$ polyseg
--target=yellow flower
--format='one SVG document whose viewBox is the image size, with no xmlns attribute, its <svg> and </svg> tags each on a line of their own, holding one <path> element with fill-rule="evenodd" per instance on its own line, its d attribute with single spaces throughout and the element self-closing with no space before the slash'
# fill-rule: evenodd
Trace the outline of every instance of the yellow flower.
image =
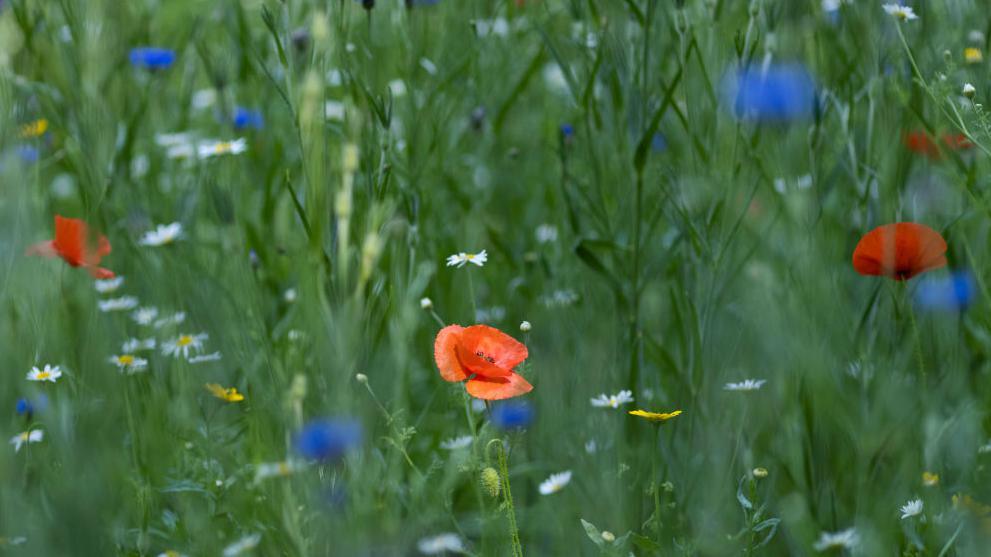
<svg viewBox="0 0 991 557">
<path fill-rule="evenodd" d="M 225 389 L 220 384 L 206 384 L 206 388 L 216 397 L 225 401 L 234 403 L 244 401 L 244 396 L 238 392 L 236 388 L 233 387 Z"/>
<path fill-rule="evenodd" d="M 981 50 L 978 48 L 973 47 L 969 47 L 964 49 L 964 55 L 965 61 L 969 64 L 975 64 L 979 63 L 983 61 L 983 56 Z"/>
<path fill-rule="evenodd" d="M 635 410 L 628 412 L 631 415 L 637 416 L 652 421 L 666 421 L 675 417 L 681 414 L 683 410 L 678 410 L 668 413 L 660 413 L 650 412 L 643 410 Z"/>
<path fill-rule="evenodd" d="M 20 129 L 20 136 L 23 138 L 35 138 L 44 135 L 48 128 L 48 121 L 45 119 L 40 119 L 22 126 Z"/>
<path fill-rule="evenodd" d="M 924 485 L 928 487 L 932 487 L 938 485 L 940 478 L 938 474 L 926 471 L 924 471 L 922 475 L 922 480 Z"/>
</svg>

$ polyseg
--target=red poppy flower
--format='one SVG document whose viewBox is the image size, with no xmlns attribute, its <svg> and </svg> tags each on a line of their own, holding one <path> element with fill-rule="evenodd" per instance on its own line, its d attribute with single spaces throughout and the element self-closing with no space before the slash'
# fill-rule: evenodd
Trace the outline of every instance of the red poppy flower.
<svg viewBox="0 0 991 557">
<path fill-rule="evenodd" d="M 929 158 L 936 160 L 941 158 L 942 154 L 936 141 L 930 135 L 923 131 L 914 131 L 905 135 L 904 141 L 907 148 L 916 153 L 924 155 Z M 965 150 L 973 148 L 974 144 L 963 134 L 944 133 L 941 137 L 943 143 L 947 149 L 956 150 Z"/>
<path fill-rule="evenodd" d="M 62 217 L 56 214 L 55 219 L 55 239 L 33 245 L 27 249 L 27 255 L 38 255 L 46 257 L 60 257 L 70 265 L 74 267 L 84 267 L 94 278 L 105 279 L 114 277 L 114 273 L 107 269 L 99 267 L 100 260 L 111 252 L 111 246 L 106 237 L 101 235 L 97 238 L 96 247 L 92 243 L 87 225 L 82 220 Z"/>
<path fill-rule="evenodd" d="M 498 400 L 518 396 L 531 391 L 533 387 L 512 369 L 528 357 L 527 347 L 499 330 L 485 325 L 476 325 L 465 328 L 458 325 L 450 325 L 440 330 L 435 341 L 435 359 L 442 378 L 451 382 L 467 381 L 466 388 L 469 394 L 479 399 Z"/>
<path fill-rule="evenodd" d="M 918 274 L 947 265 L 945 254 L 948 245 L 939 233 L 924 225 L 913 223 L 895 223 L 878 227 L 863 236 L 856 247 L 853 256 L 853 265 L 857 272 L 863 275 L 885 276 L 898 280 L 907 280 Z"/>
<path fill-rule="evenodd" d="M 938 159 L 941 155 L 937 144 L 925 131 L 914 131 L 907 134 L 904 139 L 905 144 L 908 149 L 916 153 L 924 155 L 932 159 Z"/>
</svg>

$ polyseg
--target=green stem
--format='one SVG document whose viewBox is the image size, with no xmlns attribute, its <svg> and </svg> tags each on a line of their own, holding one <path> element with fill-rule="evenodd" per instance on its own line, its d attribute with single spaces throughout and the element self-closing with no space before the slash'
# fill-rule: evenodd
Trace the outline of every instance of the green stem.
<svg viewBox="0 0 991 557">
<path fill-rule="evenodd" d="M 503 443 L 500 439 L 498 445 L 498 460 L 503 483 L 504 500 L 506 504 L 510 528 L 510 532 L 514 557 L 523 557 L 523 553 L 515 512 L 511 491 L 507 460 Z"/>
<path fill-rule="evenodd" d="M 472 308 L 472 314 L 471 318 L 468 322 L 474 323 L 477 319 L 478 314 L 473 283 L 472 273 L 469 268 L 467 271 L 468 278 L 469 294 L 471 300 Z"/>
</svg>

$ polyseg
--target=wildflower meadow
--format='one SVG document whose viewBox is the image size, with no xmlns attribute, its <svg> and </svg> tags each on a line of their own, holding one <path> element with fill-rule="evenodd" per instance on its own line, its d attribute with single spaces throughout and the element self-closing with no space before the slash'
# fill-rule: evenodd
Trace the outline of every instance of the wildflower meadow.
<svg viewBox="0 0 991 557">
<path fill-rule="evenodd" d="M 0 0 L 0 556 L 637 556 L 991 556 L 991 149 L 990 4 L 966 0 Z"/>
</svg>

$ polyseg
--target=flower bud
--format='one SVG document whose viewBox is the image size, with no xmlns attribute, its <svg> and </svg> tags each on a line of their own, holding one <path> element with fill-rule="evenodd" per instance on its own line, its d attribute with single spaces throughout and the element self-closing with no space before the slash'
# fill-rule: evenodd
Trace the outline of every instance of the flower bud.
<svg viewBox="0 0 991 557">
<path fill-rule="evenodd" d="M 420 305 L 421 309 L 425 310 L 429 310 L 433 308 L 433 304 L 432 300 L 428 297 L 423 297 L 420 301 Z"/>
<path fill-rule="evenodd" d="M 501 488 L 501 480 L 498 472 L 493 467 L 487 467 L 482 470 L 480 478 L 480 482 L 483 489 L 488 495 L 494 498 L 499 495 Z"/>
<path fill-rule="evenodd" d="M 769 472 L 766 468 L 761 467 L 753 468 L 752 475 L 757 479 L 762 479 L 767 477 Z"/>
<path fill-rule="evenodd" d="M 602 531 L 601 533 L 601 537 L 605 542 L 610 543 L 614 542 L 616 538 L 615 537 L 615 536 L 612 532 L 608 531 Z"/>
<path fill-rule="evenodd" d="M 976 92 L 976 88 L 970 83 L 965 83 L 962 89 L 962 93 L 966 98 L 971 99 L 975 98 Z"/>
<path fill-rule="evenodd" d="M 528 321 L 522 321 L 519 326 L 520 331 L 524 333 L 528 333 L 532 330 L 532 326 L 530 322 Z"/>
<path fill-rule="evenodd" d="M 367 384 L 368 380 L 368 376 L 362 373 L 357 373 L 355 376 L 356 381 L 357 381 L 362 384 Z"/>
</svg>

